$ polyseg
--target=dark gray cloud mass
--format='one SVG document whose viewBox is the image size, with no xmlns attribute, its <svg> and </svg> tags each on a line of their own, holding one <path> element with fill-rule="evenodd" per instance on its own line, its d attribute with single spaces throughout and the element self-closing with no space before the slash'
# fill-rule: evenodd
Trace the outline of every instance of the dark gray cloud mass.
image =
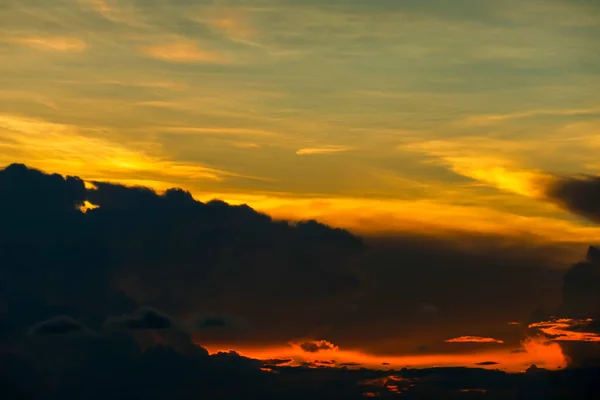
<svg viewBox="0 0 600 400">
<path fill-rule="evenodd" d="M 33 326 L 30 331 L 30 334 L 35 335 L 56 335 L 74 333 L 81 332 L 85 331 L 86 327 L 79 322 L 69 317 L 56 317 L 49 320 L 41 322 Z"/>
<path fill-rule="evenodd" d="M 0 389 L 16 398 L 65 399 L 198 398 L 199 393 L 208 398 L 362 398 L 366 392 L 396 396 L 388 387 L 356 384 L 384 376 L 382 371 L 343 369 L 320 364 L 308 369 L 281 366 L 287 360 L 258 361 L 231 352 L 212 355 L 192 341 L 197 331 L 204 342 L 285 343 L 301 338 L 324 338 L 341 347 L 389 354 L 392 349 L 413 351 L 421 342 L 426 352 L 448 351 L 435 346 L 445 338 L 469 334 L 498 337 L 510 342 L 508 321 L 524 319 L 538 306 L 559 306 L 562 271 L 556 266 L 565 247 L 512 242 L 506 238 L 482 237 L 437 238 L 425 236 L 362 239 L 346 231 L 311 221 L 296 222 L 276 221 L 245 206 L 232 206 L 220 201 L 197 202 L 185 191 L 175 189 L 159 194 L 149 190 L 98 182 L 89 190 L 80 178 L 45 174 L 18 164 L 0 171 Z M 445 393 L 461 396 L 461 390 L 482 384 L 488 392 L 526 387 L 525 378 L 499 373 L 452 369 L 430 373 L 422 389 L 440 397 Z M 563 307 L 570 312 L 597 312 L 597 258 L 592 248 L 587 260 L 572 267 L 565 277 Z M 585 373 L 547 373 L 570 391 L 573 381 L 592 391 Z M 308 351 L 330 348 L 329 342 L 320 341 L 304 347 Z M 100 207 L 83 213 L 79 208 L 87 200 Z M 437 312 L 422 313 L 423 304 L 434 304 Z M 549 381 L 543 383 L 533 395 L 542 395 Z"/>
<path fill-rule="evenodd" d="M 593 176 L 584 175 L 580 176 L 559 178 L 550 185 L 547 190 L 547 196 L 565 209 L 573 213 L 584 217 L 596 223 L 600 223 L 600 176 Z"/>
</svg>

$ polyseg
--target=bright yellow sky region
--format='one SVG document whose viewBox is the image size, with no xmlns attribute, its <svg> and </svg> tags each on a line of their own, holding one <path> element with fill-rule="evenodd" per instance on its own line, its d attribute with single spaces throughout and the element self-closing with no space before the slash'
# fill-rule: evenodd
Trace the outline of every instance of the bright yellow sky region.
<svg viewBox="0 0 600 400">
<path fill-rule="evenodd" d="M 554 174 L 599 173 L 600 127 L 600 23 L 598 3 L 580 0 L 419 1 L 415 0 L 194 0 L 7 0 L 0 7 L 0 164 L 20 162 L 50 171 L 124 183 L 149 185 L 159 190 L 181 185 L 203 200 L 215 196 L 235 202 L 244 202 L 279 217 L 318 217 L 330 223 L 365 232 L 407 230 L 446 231 L 455 229 L 491 233 L 539 235 L 548 239 L 581 242 L 599 241 L 600 231 L 543 200 L 543 186 Z"/>
</svg>

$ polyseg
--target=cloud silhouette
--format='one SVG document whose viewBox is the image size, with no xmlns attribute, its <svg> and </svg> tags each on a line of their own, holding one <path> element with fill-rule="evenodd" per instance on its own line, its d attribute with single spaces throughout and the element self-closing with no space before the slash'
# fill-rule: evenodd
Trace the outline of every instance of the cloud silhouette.
<svg viewBox="0 0 600 400">
<path fill-rule="evenodd" d="M 546 191 L 546 195 L 560 206 L 573 213 L 584 217 L 596 223 L 600 223 L 600 176 L 594 176 L 582 175 L 584 176 L 567 177 L 559 178 L 550 184 Z"/>
<path fill-rule="evenodd" d="M 298 367 L 289 366 L 288 360 L 254 360 L 229 351 L 211 355 L 175 322 L 206 309 L 214 315 L 240 315 L 249 320 L 249 330 L 202 329 L 202 339 L 222 339 L 226 333 L 239 342 L 283 340 L 293 337 L 327 337 L 337 344 L 362 340 L 374 349 L 384 341 L 370 340 L 412 323 L 420 340 L 426 340 L 429 331 L 434 345 L 440 334 L 458 337 L 470 315 L 470 303 L 487 309 L 482 325 L 493 319 L 505 327 L 514 306 L 526 311 L 537 297 L 531 294 L 532 283 L 538 284 L 540 298 L 550 293 L 543 286 L 560 280 L 561 272 L 546 267 L 562 248 L 541 248 L 534 251 L 515 244 L 511 251 L 498 251 L 491 237 L 464 246 L 423 237 L 371 238 L 368 243 L 348 232 L 311 221 L 295 223 L 274 220 L 245 206 L 231 206 L 221 201 L 197 202 L 187 192 L 175 189 L 159 194 L 150 190 L 97 182 L 88 190 L 81 179 L 49 175 L 17 164 L 0 171 L 0 252 L 2 256 L 0 293 L 2 333 L 0 337 L 0 383 L 3 393 L 29 394 L 29 398 L 114 398 L 117 393 L 138 397 L 189 398 L 190 394 L 226 398 L 364 398 L 365 392 L 387 394 L 404 384 L 402 379 L 382 386 L 362 386 L 357 383 L 387 377 L 384 372 L 365 369 L 318 368 L 298 379 Z M 416 393 L 453 393 L 480 384 L 493 393 L 499 382 L 516 390 L 525 386 L 523 379 L 506 373 L 477 372 L 467 369 L 403 370 L 405 380 L 433 376 L 420 386 L 406 388 Z M 593 287 L 582 286 L 592 280 L 598 254 L 591 248 L 586 261 L 571 268 L 565 281 L 565 305 L 588 312 L 576 288 L 593 297 Z M 304 341 L 297 345 L 308 355 L 338 348 L 329 341 Z M 556 382 L 579 382 L 580 388 L 592 381 L 583 373 Z M 226 317 L 201 318 L 206 326 L 221 326 Z M 435 313 L 422 312 L 422 304 L 443 304 Z M 84 213 L 78 208 L 86 201 L 99 206 Z M 455 285 L 461 285 L 461 298 L 456 298 Z M 500 296 L 510 288 L 510 298 Z M 583 328 L 571 326 L 573 332 Z"/>
<path fill-rule="evenodd" d="M 137 330 L 160 330 L 169 329 L 174 327 L 174 321 L 168 316 L 160 312 L 160 311 L 149 308 L 143 308 L 130 315 L 124 315 L 122 316 L 109 318 L 105 323 L 106 326 L 110 328 Z"/>
<path fill-rule="evenodd" d="M 69 317 L 64 316 L 62 317 L 56 317 L 46 321 L 41 322 L 33 326 L 30 331 L 30 334 L 35 335 L 57 335 L 81 332 L 85 331 L 86 327 L 81 323 Z"/>
<path fill-rule="evenodd" d="M 321 351 L 336 350 L 337 346 L 325 340 L 315 341 L 304 342 L 297 345 L 304 351 L 308 353 L 317 353 Z"/>
<path fill-rule="evenodd" d="M 228 322 L 224 319 L 222 318 L 211 317 L 207 318 L 203 318 L 198 321 L 197 326 L 200 328 L 222 328 L 227 326 Z"/>
<path fill-rule="evenodd" d="M 475 336 L 462 336 L 460 337 L 452 338 L 445 341 L 447 343 L 495 343 L 500 344 L 505 343 L 501 340 L 495 339 L 494 338 Z"/>
<path fill-rule="evenodd" d="M 549 339 L 559 343 L 571 366 L 600 366 L 600 330 L 599 326 L 600 316 L 600 248 L 591 245 L 587 250 L 585 260 L 573 264 L 564 274 L 562 289 L 562 303 L 556 317 L 543 319 L 543 315 L 538 315 L 535 321 L 529 324 L 529 328 L 543 335 Z"/>
</svg>

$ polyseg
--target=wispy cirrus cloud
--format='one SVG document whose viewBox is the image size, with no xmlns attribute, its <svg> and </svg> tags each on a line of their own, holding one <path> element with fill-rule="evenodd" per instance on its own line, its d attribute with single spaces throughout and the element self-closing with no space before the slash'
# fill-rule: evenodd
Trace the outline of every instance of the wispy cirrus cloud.
<svg viewBox="0 0 600 400">
<path fill-rule="evenodd" d="M 232 57 L 224 53 L 210 49 L 204 48 L 194 41 L 183 39 L 140 47 L 140 51 L 147 56 L 157 59 L 169 62 L 182 63 L 204 63 L 227 64 L 234 62 Z"/>
<path fill-rule="evenodd" d="M 338 147 L 332 146 L 330 147 L 322 147 L 304 148 L 298 149 L 296 152 L 297 155 L 310 155 L 331 154 L 338 153 L 348 151 L 351 149 L 347 147 Z"/>
<path fill-rule="evenodd" d="M 28 37 L 5 39 L 6 41 L 26 46 L 40 50 L 47 51 L 71 53 L 77 53 L 85 51 L 87 47 L 86 42 L 81 39 L 75 37 L 57 36 L 28 36 Z"/>
<path fill-rule="evenodd" d="M 565 109 L 543 109 L 526 111 L 504 114 L 473 115 L 465 118 L 464 122 L 476 124 L 489 124 L 519 119 L 539 117 L 558 116 L 587 116 L 600 115 L 600 108 Z"/>
<path fill-rule="evenodd" d="M 87 7 L 97 13 L 105 19 L 114 23 L 124 24 L 136 27 L 143 27 L 146 26 L 139 12 L 139 9 L 137 13 L 133 4 L 128 1 L 106 0 L 84 0 Z"/>
<path fill-rule="evenodd" d="M 458 174 L 495 188 L 528 197 L 542 197 L 548 182 L 552 179 L 550 175 L 542 171 L 526 168 L 518 164 L 518 156 L 531 144 L 527 143 L 517 143 L 480 137 L 473 137 L 464 139 L 423 141 L 400 146 L 400 149 L 419 152 L 433 158 L 431 162 L 441 164 Z"/>
<path fill-rule="evenodd" d="M 160 178 L 167 181 L 178 178 L 209 180 L 219 181 L 228 176 L 235 176 L 236 174 L 192 163 L 178 162 L 157 154 L 151 154 L 147 150 L 130 148 L 120 143 L 85 135 L 75 126 L 10 115 L 0 115 L 0 131 L 2 135 L 0 142 L 0 163 L 10 163 L 14 158 L 14 154 L 20 154 L 21 158 L 29 159 L 31 163 L 43 168 L 66 169 L 90 179 L 99 179 L 117 175 L 140 174 L 151 174 L 155 179 Z"/>
</svg>

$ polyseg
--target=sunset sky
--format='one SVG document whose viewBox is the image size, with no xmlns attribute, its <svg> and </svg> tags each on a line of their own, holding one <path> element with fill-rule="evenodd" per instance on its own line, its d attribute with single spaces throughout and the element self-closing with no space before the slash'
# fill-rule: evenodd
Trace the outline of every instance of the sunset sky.
<svg viewBox="0 0 600 400">
<path fill-rule="evenodd" d="M 532 364 L 551 369 L 564 368 L 579 356 L 579 349 L 559 342 L 600 342 L 597 319 L 600 258 L 587 246 L 600 243 L 600 3 L 590 0 L 45 0 L 0 0 L 0 169 L 16 162 L 46 172 L 79 177 L 86 185 L 53 182 L 0 201 L 5 211 L 18 206 L 54 210 L 45 197 L 64 192 L 69 207 L 87 204 L 91 224 L 80 230 L 114 251 L 98 262 L 130 263 L 109 270 L 106 286 L 115 285 L 136 304 L 162 310 L 210 352 L 233 349 L 247 357 L 307 362 L 335 360 L 334 366 L 360 364 L 371 368 L 466 365 L 520 372 Z M 173 222 L 171 205 L 190 207 L 189 221 L 195 221 L 206 205 L 181 199 L 103 184 L 149 187 L 160 193 L 175 186 L 203 202 L 217 198 L 234 205 L 245 204 L 276 219 L 313 220 L 360 235 L 370 247 L 365 256 L 361 246 L 338 231 L 311 225 L 287 230 L 244 209 L 225 207 L 234 234 L 193 246 L 192 228 L 180 217 L 168 231 L 153 227 L 154 214 L 143 213 L 159 204 L 169 204 L 156 212 Z M 6 169 L 5 194 L 48 178 L 14 167 Z M 122 211 L 142 213 L 145 228 L 126 224 Z M 204 275 L 188 268 L 200 258 L 215 269 Z M 170 342 L 168 337 L 143 336 L 143 340 Z"/>
<path fill-rule="evenodd" d="M 130 0 L 5 0 L 0 8 L 0 86 L 0 162 L 6 164 L 17 160 L 39 168 L 95 179 L 147 185 L 160 189 L 179 185 L 202 199 L 217 197 L 237 203 L 244 202 L 282 217 L 318 217 L 334 224 L 365 231 L 430 226 L 491 231 L 530 231 L 533 223 L 538 234 L 572 241 L 574 233 L 586 242 L 600 238 L 600 232 L 544 200 L 544 184 L 554 174 L 599 173 L 600 59 L 596 46 L 600 36 L 597 3 L 586 1 L 448 1 L 277 0 L 241 1 L 197 0 L 154 1 Z"/>
</svg>

